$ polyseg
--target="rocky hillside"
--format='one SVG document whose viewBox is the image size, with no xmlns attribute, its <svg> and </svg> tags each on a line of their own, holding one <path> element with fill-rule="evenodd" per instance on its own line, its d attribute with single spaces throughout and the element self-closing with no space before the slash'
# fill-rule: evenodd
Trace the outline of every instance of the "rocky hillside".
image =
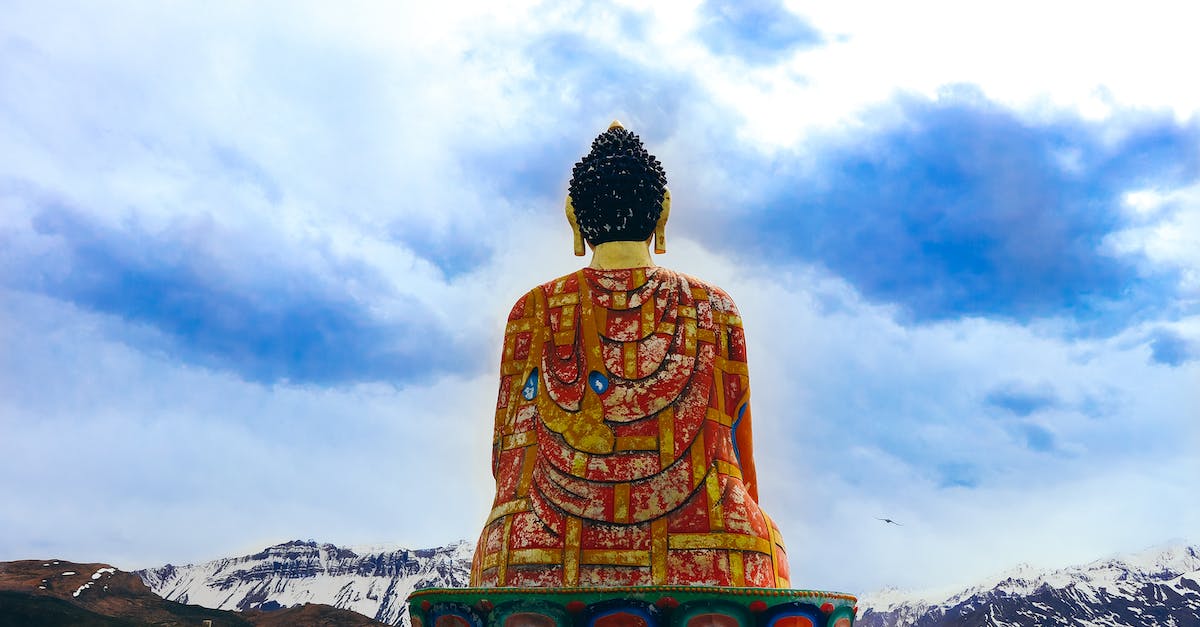
<svg viewBox="0 0 1200 627">
<path fill-rule="evenodd" d="M 467 585 L 473 547 L 466 542 L 439 548 L 414 550 L 392 547 L 340 547 L 308 541 L 294 541 L 270 547 L 256 554 L 216 560 L 200 564 L 181 566 L 169 565 L 137 572 L 155 593 L 171 600 L 227 610 L 247 610 L 285 608 L 306 603 L 319 603 L 350 610 L 389 624 L 407 624 L 407 610 L 404 601 L 413 589 L 431 587 L 461 587 Z"/>
</svg>

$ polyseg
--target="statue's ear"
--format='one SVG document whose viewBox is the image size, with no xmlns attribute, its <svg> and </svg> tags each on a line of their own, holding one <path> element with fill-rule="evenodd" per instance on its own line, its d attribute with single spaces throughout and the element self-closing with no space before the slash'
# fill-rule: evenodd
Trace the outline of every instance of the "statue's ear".
<svg viewBox="0 0 1200 627">
<path fill-rule="evenodd" d="M 654 251 L 657 254 L 662 254 L 666 252 L 665 237 L 665 226 L 668 220 L 670 212 L 671 200 L 670 191 L 664 186 L 662 205 L 662 209 L 654 230 L 654 236 L 655 240 Z"/>
<path fill-rule="evenodd" d="M 571 196 L 568 193 L 565 203 L 565 214 L 573 232 L 574 242 L 574 252 L 575 256 L 585 256 L 586 252 L 583 238 L 576 216 Z"/>
</svg>

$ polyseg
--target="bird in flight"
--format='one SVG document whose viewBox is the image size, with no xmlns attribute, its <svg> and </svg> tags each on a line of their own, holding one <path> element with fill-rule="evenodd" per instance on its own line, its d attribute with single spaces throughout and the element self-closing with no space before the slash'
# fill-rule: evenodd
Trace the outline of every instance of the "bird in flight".
<svg viewBox="0 0 1200 627">
<path fill-rule="evenodd" d="M 889 518 L 876 518 L 876 519 L 886 523 L 893 524 L 899 526 L 903 526 L 899 523 Z"/>
</svg>

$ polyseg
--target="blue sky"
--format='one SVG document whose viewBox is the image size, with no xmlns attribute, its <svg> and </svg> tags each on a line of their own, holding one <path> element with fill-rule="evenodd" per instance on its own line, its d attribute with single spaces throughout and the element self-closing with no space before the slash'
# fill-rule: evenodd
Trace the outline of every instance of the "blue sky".
<svg viewBox="0 0 1200 627">
<path fill-rule="evenodd" d="M 560 208 L 571 166 L 614 117 L 638 133 L 665 165 L 674 200 L 665 264 L 724 286 L 740 305 L 748 331 L 763 502 L 789 538 L 796 586 L 866 592 L 888 585 L 922 588 L 963 583 L 1023 561 L 1054 567 L 1178 538 L 1200 543 L 1200 509 L 1192 493 L 1200 467 L 1200 91 L 1180 74 L 1199 51 L 1184 9 L 1165 3 L 1129 10 L 1080 4 L 1005 3 L 1004 11 L 942 3 L 876 3 L 870 9 L 708 1 L 659 5 L 560 3 L 505 6 L 362 3 L 334 13 L 319 3 L 73 6 L 7 2 L 0 32 L 0 347 L 0 560 L 55 557 L 135 568 L 210 559 L 296 538 L 429 546 L 475 537 L 489 506 L 489 432 L 503 315 L 529 287 L 577 268 Z"/>
</svg>

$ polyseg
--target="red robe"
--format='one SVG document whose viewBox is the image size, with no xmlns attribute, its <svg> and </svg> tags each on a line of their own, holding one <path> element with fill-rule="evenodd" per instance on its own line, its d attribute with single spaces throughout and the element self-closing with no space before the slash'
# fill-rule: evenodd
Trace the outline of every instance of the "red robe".
<svg viewBox="0 0 1200 627">
<path fill-rule="evenodd" d="M 789 587 L 786 556 L 778 528 L 758 507 L 752 453 L 745 340 L 736 307 L 723 290 L 663 267 L 608 271 L 585 269 L 530 290 L 511 310 L 505 336 L 493 442 L 494 506 L 476 548 L 471 578 L 472 586 L 611 586 L 677 584 L 765 587 Z"/>
</svg>

